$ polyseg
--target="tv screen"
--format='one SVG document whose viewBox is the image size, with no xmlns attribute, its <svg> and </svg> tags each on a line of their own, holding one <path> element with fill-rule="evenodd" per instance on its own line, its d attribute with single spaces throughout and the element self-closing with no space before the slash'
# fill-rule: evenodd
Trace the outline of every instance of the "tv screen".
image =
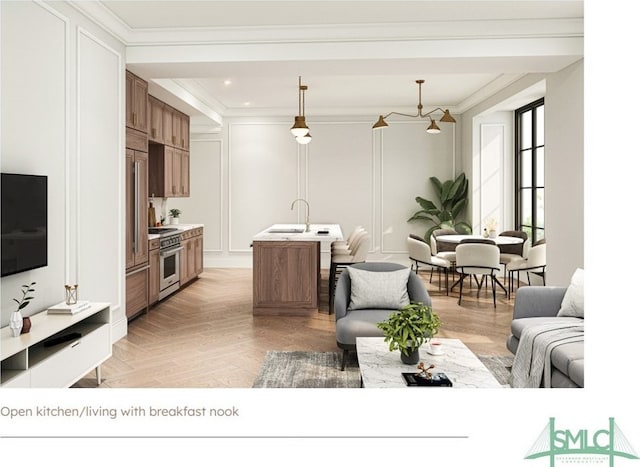
<svg viewBox="0 0 640 467">
<path fill-rule="evenodd" d="M 47 266 L 47 176 L 2 173 L 0 181 L 1 192 L 1 277 L 37 268 Z"/>
</svg>

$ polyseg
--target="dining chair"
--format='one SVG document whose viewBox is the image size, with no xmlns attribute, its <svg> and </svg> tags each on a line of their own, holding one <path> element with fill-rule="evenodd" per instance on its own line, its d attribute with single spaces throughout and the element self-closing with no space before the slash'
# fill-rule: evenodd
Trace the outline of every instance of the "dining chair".
<svg viewBox="0 0 640 467">
<path fill-rule="evenodd" d="M 329 281 L 329 314 L 333 313 L 334 303 L 335 287 L 341 273 L 346 267 L 354 264 L 366 262 L 371 242 L 371 235 L 366 231 L 358 236 L 354 241 L 353 246 L 349 254 L 332 254 L 331 257 Z"/>
<path fill-rule="evenodd" d="M 442 272 L 444 272 L 445 278 L 445 285 L 447 296 L 449 293 L 449 270 L 451 267 L 451 263 L 447 260 L 432 255 L 430 246 L 424 239 L 410 234 L 407 240 L 407 244 L 409 257 L 412 262 L 411 266 L 411 270 L 415 270 L 416 275 L 419 271 L 420 264 L 427 266 L 431 269 L 431 273 L 435 268 L 438 272 L 438 287 L 441 291 L 441 278 Z"/>
<path fill-rule="evenodd" d="M 465 278 L 470 275 L 477 276 L 482 276 L 482 280 L 479 284 L 477 295 L 478 299 L 482 283 L 488 278 L 491 279 L 494 309 L 496 306 L 496 286 L 499 282 L 496 276 L 496 272 L 500 271 L 500 265 L 499 261 L 500 251 L 496 244 L 493 245 L 483 242 L 460 243 L 456 248 L 456 264 L 455 269 L 460 276 L 459 281 L 459 292 L 458 305 L 461 304 L 463 287 Z M 500 284 L 503 289 L 507 293 L 506 289 Z"/>
<path fill-rule="evenodd" d="M 526 259 L 529 248 L 528 236 L 526 232 L 519 230 L 507 230 L 500 233 L 499 236 L 503 236 L 514 237 L 522 239 L 522 243 L 499 245 L 500 253 L 500 264 L 503 265 L 504 271 L 504 280 L 507 281 L 507 270 L 506 265 L 510 262 L 518 260 Z"/>
<path fill-rule="evenodd" d="M 541 276 L 543 285 L 546 285 L 545 273 L 546 265 L 546 243 L 538 243 L 529 250 L 527 258 L 510 262 L 506 266 L 508 273 L 508 278 L 509 298 L 514 289 L 514 275 L 519 286 L 520 281 L 520 272 L 527 272 L 527 281 L 528 285 L 531 285 L 530 273 L 533 273 Z"/>
</svg>

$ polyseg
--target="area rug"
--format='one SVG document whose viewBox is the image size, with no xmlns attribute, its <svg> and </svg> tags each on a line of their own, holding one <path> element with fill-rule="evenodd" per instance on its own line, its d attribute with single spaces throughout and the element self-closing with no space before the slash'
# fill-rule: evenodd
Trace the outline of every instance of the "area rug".
<svg viewBox="0 0 640 467">
<path fill-rule="evenodd" d="M 510 379 L 511 367 L 513 363 L 513 356 L 478 356 L 478 357 L 494 376 L 501 385 L 509 387 L 510 386 L 509 381 Z"/>
<path fill-rule="evenodd" d="M 261 369 L 253 385 L 254 388 L 360 388 L 360 375 L 355 352 L 349 352 L 345 370 L 341 372 L 342 352 L 274 351 L 268 351 L 266 355 Z"/>
<path fill-rule="evenodd" d="M 360 376 L 356 353 L 351 351 L 348 355 L 348 360 L 344 371 L 340 370 L 342 358 L 342 352 L 273 351 L 269 351 L 266 355 L 261 369 L 253 385 L 254 388 L 360 388 Z M 480 356 L 479 358 L 502 385 L 508 386 L 511 365 L 513 358 L 500 356 L 494 357 Z"/>
</svg>

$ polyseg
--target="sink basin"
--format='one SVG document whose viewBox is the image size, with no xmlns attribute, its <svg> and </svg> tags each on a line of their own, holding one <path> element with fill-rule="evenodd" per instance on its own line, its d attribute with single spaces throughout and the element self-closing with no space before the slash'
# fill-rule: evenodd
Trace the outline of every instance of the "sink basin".
<svg viewBox="0 0 640 467">
<path fill-rule="evenodd" d="M 303 233 L 305 229 L 299 228 L 275 228 L 277 229 L 272 229 L 268 230 L 268 234 L 269 233 L 288 234 Z"/>
</svg>

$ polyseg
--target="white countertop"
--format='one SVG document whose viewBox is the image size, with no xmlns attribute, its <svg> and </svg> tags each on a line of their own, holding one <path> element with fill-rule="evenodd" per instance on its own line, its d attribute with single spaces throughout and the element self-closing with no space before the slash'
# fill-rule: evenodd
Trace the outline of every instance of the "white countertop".
<svg viewBox="0 0 640 467">
<path fill-rule="evenodd" d="M 203 228 L 205 224 L 166 224 L 168 225 L 164 225 L 161 227 L 171 228 L 175 228 L 182 232 L 189 230 L 191 230 L 197 228 Z M 151 240 L 160 238 L 160 234 L 148 234 L 148 240 Z"/>
<path fill-rule="evenodd" d="M 312 241 L 329 242 L 343 239 L 342 231 L 338 224 L 310 224 L 310 232 L 305 232 L 306 224 L 275 224 L 257 234 L 253 238 L 254 241 Z M 300 232 L 283 232 L 292 229 L 300 230 Z M 328 234 L 319 234 L 318 231 L 328 230 Z M 282 232 L 271 232 L 277 230 Z"/>
</svg>

